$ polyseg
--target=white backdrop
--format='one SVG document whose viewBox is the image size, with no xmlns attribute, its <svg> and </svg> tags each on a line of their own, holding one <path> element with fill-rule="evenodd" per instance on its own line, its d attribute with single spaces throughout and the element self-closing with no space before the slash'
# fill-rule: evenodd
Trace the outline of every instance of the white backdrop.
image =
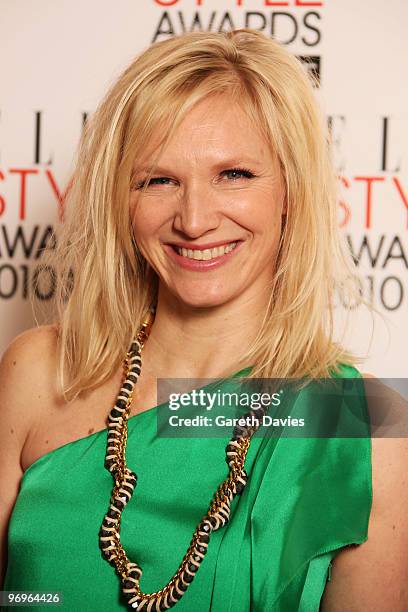
<svg viewBox="0 0 408 612">
<path fill-rule="evenodd" d="M 320 98 L 335 138 L 335 156 L 342 192 L 339 222 L 364 275 L 363 291 L 386 316 L 386 325 L 378 318 L 370 348 L 371 322 L 365 310 L 355 309 L 355 326 L 346 341 L 349 347 L 361 352 L 371 351 L 362 369 L 383 377 L 406 377 L 408 372 L 406 363 L 408 292 L 408 137 L 408 82 L 406 75 L 408 3 L 404 0 L 337 0 L 276 2 L 272 0 L 115 0 L 0 0 L 0 36 L 2 56 L 0 111 L 0 353 L 14 335 L 34 324 L 30 303 L 30 294 L 46 303 L 52 292 L 52 273 L 41 268 L 40 250 L 58 213 L 59 204 L 71 170 L 71 159 L 80 135 L 85 113 L 91 113 L 110 84 L 137 53 L 154 41 L 195 28 L 218 30 L 249 26 L 274 36 L 298 56 L 311 56 L 320 62 Z"/>
</svg>

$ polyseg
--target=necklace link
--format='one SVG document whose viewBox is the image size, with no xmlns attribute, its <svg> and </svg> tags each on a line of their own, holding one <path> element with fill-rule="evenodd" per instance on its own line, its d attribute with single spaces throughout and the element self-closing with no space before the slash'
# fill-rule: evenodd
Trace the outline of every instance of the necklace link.
<svg viewBox="0 0 408 612">
<path fill-rule="evenodd" d="M 129 469 L 126 463 L 126 450 L 128 434 L 128 422 L 134 389 L 141 371 L 141 351 L 150 333 L 155 315 L 150 311 L 144 319 L 134 340 L 124 359 L 124 378 L 117 400 L 108 417 L 108 436 L 105 460 L 105 466 L 111 473 L 115 482 L 111 495 L 109 509 L 103 520 L 99 535 L 99 543 L 103 558 L 113 566 L 122 581 L 122 591 L 130 608 L 142 612 L 149 612 L 166 610 L 177 604 L 192 582 L 206 554 L 211 534 L 229 522 L 231 510 L 231 503 L 236 495 L 242 493 L 247 481 L 244 465 L 254 431 L 242 430 L 239 435 L 235 434 L 226 447 L 226 459 L 229 469 L 229 474 L 216 490 L 207 513 L 196 528 L 186 552 L 176 572 L 165 586 L 156 592 L 145 593 L 140 589 L 141 567 L 128 559 L 120 540 L 120 533 L 122 512 L 134 493 L 137 482 L 137 475 Z"/>
</svg>

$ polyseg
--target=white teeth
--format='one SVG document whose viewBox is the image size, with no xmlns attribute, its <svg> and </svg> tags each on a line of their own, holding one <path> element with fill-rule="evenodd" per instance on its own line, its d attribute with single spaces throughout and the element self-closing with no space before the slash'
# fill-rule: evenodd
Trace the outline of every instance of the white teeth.
<svg viewBox="0 0 408 612">
<path fill-rule="evenodd" d="M 196 260 L 210 260 L 216 257 L 221 256 L 230 252 L 234 249 L 237 243 L 233 242 L 223 246 L 217 247 L 210 249 L 201 250 L 197 249 L 189 249 L 176 247 L 178 254 L 184 257 Z"/>
</svg>

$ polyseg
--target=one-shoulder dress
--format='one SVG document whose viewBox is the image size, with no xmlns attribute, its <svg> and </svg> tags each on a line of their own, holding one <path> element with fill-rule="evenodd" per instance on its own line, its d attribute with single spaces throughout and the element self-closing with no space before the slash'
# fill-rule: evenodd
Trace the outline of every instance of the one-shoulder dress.
<svg viewBox="0 0 408 612">
<path fill-rule="evenodd" d="M 206 612 L 318 612 L 323 593 L 330 574 L 332 560 L 344 546 L 366 542 L 372 501 L 371 436 L 345 437 L 294 437 L 279 435 L 253 437 L 246 460 L 247 486 L 232 502 L 230 520 L 224 527 L 212 533 L 207 553 L 194 580 L 175 607 L 177 611 Z M 50 604 L 36 605 L 36 609 L 61 609 L 71 612 L 114 612 L 127 609 L 114 568 L 102 558 L 98 543 L 100 525 L 107 511 L 113 484 L 112 476 L 104 467 L 107 433 L 105 429 L 46 453 L 26 470 L 9 524 L 7 569 L 3 591 L 62 593 L 62 604 L 56 608 Z M 144 569 L 139 585 L 145 593 L 157 591 L 167 583 L 176 571 L 190 543 L 193 532 L 207 511 L 216 488 L 229 474 L 224 452 L 231 432 L 222 437 L 161 437 L 157 435 L 156 407 L 129 418 L 127 463 L 138 475 L 136 491 L 122 514 L 121 540 L 127 555 Z M 363 381 L 358 369 L 341 364 L 341 373 L 332 376 Z M 307 389 L 300 392 L 292 414 L 300 413 L 308 402 Z M 358 400 L 353 409 L 356 418 L 367 419 L 367 402 Z M 234 375 L 243 376 L 250 368 Z"/>
</svg>

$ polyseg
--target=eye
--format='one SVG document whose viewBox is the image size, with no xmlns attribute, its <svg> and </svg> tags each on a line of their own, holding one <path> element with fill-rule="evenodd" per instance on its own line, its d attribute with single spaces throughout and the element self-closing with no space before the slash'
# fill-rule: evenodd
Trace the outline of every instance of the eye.
<svg viewBox="0 0 408 612">
<path fill-rule="evenodd" d="M 173 180 L 167 177 L 155 177 L 150 179 L 147 186 L 158 185 L 165 185 L 170 184 L 167 182 Z M 146 182 L 147 181 L 141 181 L 136 184 L 136 189 L 141 189 L 145 186 Z"/>
<path fill-rule="evenodd" d="M 242 178 L 250 179 L 256 177 L 249 169 L 243 168 L 232 168 L 221 172 L 221 175 L 227 175 L 234 182 Z M 172 179 L 168 177 L 154 177 L 150 179 L 146 187 L 165 185 L 171 184 Z M 143 189 L 146 185 L 146 181 L 139 181 L 136 185 L 135 189 L 139 190 Z"/>
<path fill-rule="evenodd" d="M 224 171 L 220 174 L 226 175 L 230 175 L 230 178 L 234 181 L 238 179 L 243 177 L 249 179 L 254 177 L 255 176 L 249 169 L 241 168 L 233 168 Z"/>
</svg>

